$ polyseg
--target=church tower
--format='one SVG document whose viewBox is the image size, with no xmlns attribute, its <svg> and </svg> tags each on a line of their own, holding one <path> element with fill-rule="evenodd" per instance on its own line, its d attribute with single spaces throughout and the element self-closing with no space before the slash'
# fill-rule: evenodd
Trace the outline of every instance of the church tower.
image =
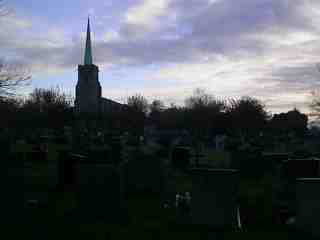
<svg viewBox="0 0 320 240">
<path fill-rule="evenodd" d="M 76 87 L 76 93 L 75 108 L 77 113 L 99 113 L 101 110 L 101 87 L 98 76 L 99 70 L 97 66 L 93 64 L 92 51 L 91 41 L 90 22 L 89 17 L 88 20 L 87 29 L 86 44 L 84 58 L 84 65 L 78 65 L 78 81 Z"/>
</svg>

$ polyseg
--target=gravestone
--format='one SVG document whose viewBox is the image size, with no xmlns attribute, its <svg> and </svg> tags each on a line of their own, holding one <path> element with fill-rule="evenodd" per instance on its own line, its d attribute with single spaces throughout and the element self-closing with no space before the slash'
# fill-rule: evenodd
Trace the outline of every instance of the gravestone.
<svg viewBox="0 0 320 240">
<path fill-rule="evenodd" d="M 226 228 L 237 224 L 237 202 L 239 178 L 237 170 L 229 169 L 210 169 L 196 168 L 191 170 L 192 178 L 191 210 L 191 220 L 194 225 L 206 225 L 216 229 Z"/>
<path fill-rule="evenodd" d="M 284 161 L 284 172 L 287 177 L 291 179 L 294 179 L 304 177 L 311 178 L 315 177 L 319 177 L 320 169 L 320 160 L 316 159 L 296 159 L 292 160 Z"/>
<path fill-rule="evenodd" d="M 127 205 L 124 196 L 124 185 L 121 178 L 122 177 L 121 170 L 113 165 L 101 163 L 93 163 L 89 160 L 87 161 L 81 161 L 78 167 L 79 184 L 78 199 L 78 209 L 80 216 L 80 221 L 91 222 L 122 223 L 126 221 L 127 217 Z"/>
<path fill-rule="evenodd" d="M 276 166 L 282 165 L 280 164 L 284 161 L 287 161 L 289 158 L 289 154 L 287 153 L 279 153 L 267 152 L 263 152 L 262 155 L 263 159 L 266 164 L 266 166 L 273 170 L 276 170 L 274 169 L 278 167 Z"/>
<path fill-rule="evenodd" d="M 78 164 L 79 166 L 81 160 L 86 159 L 86 157 L 82 155 L 71 153 L 67 151 L 60 151 L 58 157 L 58 170 L 59 174 L 58 179 L 58 187 L 60 190 L 69 191 L 76 191 L 78 187 Z"/>
<path fill-rule="evenodd" d="M 24 170 L 23 161 L 13 157 L 8 161 L 1 163 L 1 169 L 2 169 L 0 178 L 2 183 L 2 188 L 1 192 L 2 192 L 0 200 L 1 210 L 1 214 L 3 222 L 11 223 L 15 223 L 19 222 L 24 221 L 25 216 L 25 198 L 26 200 L 25 191 L 24 175 L 23 170 Z"/>
<path fill-rule="evenodd" d="M 191 155 L 190 153 L 190 149 L 186 147 L 175 147 L 172 152 L 171 159 L 173 167 L 181 169 L 187 169 L 190 163 L 190 159 Z"/>
<path fill-rule="evenodd" d="M 162 159 L 156 157 L 152 154 L 144 153 L 140 151 L 136 151 L 131 154 L 131 159 L 124 163 L 125 173 L 126 192 L 131 193 L 140 193 L 145 192 L 156 193 L 160 193 L 164 187 L 163 182 L 164 184 L 164 168 L 163 164 Z"/>
<path fill-rule="evenodd" d="M 113 163 L 115 164 L 119 164 L 122 160 L 122 156 L 121 151 L 122 153 L 122 148 L 121 139 L 118 137 L 112 137 L 111 142 L 110 140 L 109 144 L 111 148 L 111 158 Z"/>
<path fill-rule="evenodd" d="M 32 150 L 34 151 L 27 152 L 26 155 L 27 161 L 32 162 L 45 162 L 47 159 L 47 153 L 43 151 L 42 151 Z"/>
<path fill-rule="evenodd" d="M 48 195 L 50 190 L 49 187 L 49 171 L 47 159 L 47 153 L 40 151 L 32 151 L 26 153 L 26 159 L 23 163 L 23 175 L 26 201 L 33 199 L 33 200 L 37 200 L 44 204 L 48 203 Z"/>
<path fill-rule="evenodd" d="M 278 181 L 279 187 L 278 191 L 273 194 L 277 197 L 278 206 L 281 202 L 282 210 L 287 212 L 286 215 L 292 216 L 295 214 L 296 204 L 295 198 L 296 196 L 297 183 L 296 178 L 317 178 L 319 175 L 319 160 L 305 159 L 290 159 L 283 162 L 281 169 L 281 174 L 280 181 Z"/>
<path fill-rule="evenodd" d="M 231 168 L 239 170 L 241 175 L 248 176 L 262 175 L 261 174 L 260 169 L 262 154 L 259 152 L 251 148 L 247 148 L 249 149 L 241 150 L 237 150 L 232 152 L 231 155 Z"/>
<path fill-rule="evenodd" d="M 319 190 L 320 184 L 320 178 L 297 178 L 296 199 L 296 226 L 300 231 L 308 233 L 316 237 L 320 237 L 320 224 L 319 220 L 320 216 L 320 194 Z"/>
<path fill-rule="evenodd" d="M 92 162 L 108 163 L 112 163 L 111 153 L 111 149 L 109 148 L 93 148 L 95 149 L 90 149 L 89 154 L 88 152 L 89 158 L 90 158 Z"/>
</svg>

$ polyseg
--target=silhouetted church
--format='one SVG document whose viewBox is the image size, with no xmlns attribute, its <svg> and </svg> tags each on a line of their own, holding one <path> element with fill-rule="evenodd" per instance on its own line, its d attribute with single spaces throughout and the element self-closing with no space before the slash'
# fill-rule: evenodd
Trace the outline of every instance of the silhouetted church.
<svg viewBox="0 0 320 240">
<path fill-rule="evenodd" d="M 75 112 L 80 113 L 104 113 L 112 111 L 116 109 L 120 109 L 123 105 L 112 100 L 101 97 L 101 86 L 99 80 L 99 70 L 97 66 L 93 64 L 92 50 L 91 41 L 90 22 L 88 18 L 87 32 L 85 52 L 84 57 L 84 65 L 78 65 L 78 81 L 76 87 Z"/>
</svg>

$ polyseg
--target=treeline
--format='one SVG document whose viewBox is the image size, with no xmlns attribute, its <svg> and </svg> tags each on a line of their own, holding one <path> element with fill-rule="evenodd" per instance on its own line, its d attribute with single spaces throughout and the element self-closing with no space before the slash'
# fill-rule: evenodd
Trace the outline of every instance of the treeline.
<svg viewBox="0 0 320 240">
<path fill-rule="evenodd" d="M 138 94 L 130 97 L 127 100 L 126 107 L 112 112 L 97 116 L 92 116 L 99 124 L 95 127 L 117 130 L 120 132 L 128 131 L 138 135 L 143 135 L 146 126 L 151 126 L 160 130 L 176 130 L 181 129 L 188 130 L 195 139 L 204 140 L 218 134 L 225 134 L 239 137 L 239 139 L 253 139 L 263 134 L 266 135 L 285 135 L 290 132 L 296 136 L 302 137 L 307 130 L 308 118 L 305 114 L 300 113 L 297 108 L 285 113 L 272 115 L 266 111 L 265 106 L 262 102 L 257 99 L 250 97 L 243 97 L 239 99 L 226 99 L 222 100 L 217 98 L 203 90 L 197 88 L 192 95 L 186 98 L 183 106 L 172 105 L 167 108 L 161 100 L 154 100 L 150 102 L 143 96 Z M 27 129 L 46 128 L 59 130 L 66 126 L 73 126 L 75 119 L 72 106 L 73 100 L 58 88 L 52 88 L 50 89 L 36 89 L 24 100 L 19 99 L 5 98 L 0 98 L 0 124 L 5 128 L 12 128 L 22 130 Z"/>
<path fill-rule="evenodd" d="M 72 108 L 71 107 L 72 100 L 68 95 L 62 92 L 59 88 L 43 89 L 36 88 L 27 98 L 9 97 L 0 97 L 0 122 L 2 129 L 8 129 L 19 134 L 23 135 L 24 132 L 29 131 L 35 131 L 38 129 L 50 128 L 48 129 L 60 129 L 67 125 L 71 125 L 73 120 Z"/>
<path fill-rule="evenodd" d="M 251 138 L 262 135 L 285 135 L 289 133 L 293 134 L 298 137 L 303 137 L 307 129 L 308 117 L 296 109 L 283 113 L 273 115 L 267 112 L 264 104 L 257 99 L 250 97 L 243 97 L 239 99 L 234 99 L 220 100 L 200 89 L 196 89 L 192 96 L 187 97 L 183 106 L 172 105 L 169 107 L 165 107 L 164 103 L 159 100 L 155 100 L 150 103 L 141 95 L 136 95 L 128 98 L 128 103 L 130 110 L 130 114 L 124 118 L 126 123 L 132 122 L 131 128 L 143 130 L 143 126 L 152 126 L 158 129 L 163 130 L 185 129 L 189 131 L 193 137 L 204 140 L 218 134 L 224 134 L 236 136 L 244 139 Z"/>
</svg>

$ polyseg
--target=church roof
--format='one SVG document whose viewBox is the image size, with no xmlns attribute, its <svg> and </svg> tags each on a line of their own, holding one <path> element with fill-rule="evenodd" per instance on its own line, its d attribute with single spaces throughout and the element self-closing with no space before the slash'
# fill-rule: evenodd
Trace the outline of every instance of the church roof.
<svg viewBox="0 0 320 240">
<path fill-rule="evenodd" d="M 91 38 L 90 23 L 90 19 L 88 18 L 87 30 L 86 43 L 85 53 L 84 60 L 84 65 L 89 65 L 93 64 L 92 57 L 92 53 Z"/>
</svg>

